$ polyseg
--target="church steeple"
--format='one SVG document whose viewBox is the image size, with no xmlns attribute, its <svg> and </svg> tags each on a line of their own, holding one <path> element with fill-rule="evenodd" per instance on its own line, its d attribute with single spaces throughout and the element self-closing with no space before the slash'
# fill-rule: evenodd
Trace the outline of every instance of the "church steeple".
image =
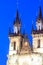
<svg viewBox="0 0 43 65">
<path fill-rule="evenodd" d="M 16 25 L 20 24 L 19 14 L 18 13 L 18 9 L 16 13 L 16 18 L 14 22 L 14 26 L 16 23 Z"/>
<path fill-rule="evenodd" d="M 14 33 L 16 33 L 16 34 L 20 33 L 21 23 L 19 17 L 18 11 L 17 9 L 16 16 L 14 23 Z"/>
<path fill-rule="evenodd" d="M 43 23 L 42 18 L 42 14 L 41 5 L 39 8 L 38 16 L 36 22 L 36 23 L 37 30 L 42 30 L 42 21 Z"/>
<path fill-rule="evenodd" d="M 42 14 L 41 5 L 39 8 L 38 18 L 39 20 L 42 19 Z"/>
</svg>

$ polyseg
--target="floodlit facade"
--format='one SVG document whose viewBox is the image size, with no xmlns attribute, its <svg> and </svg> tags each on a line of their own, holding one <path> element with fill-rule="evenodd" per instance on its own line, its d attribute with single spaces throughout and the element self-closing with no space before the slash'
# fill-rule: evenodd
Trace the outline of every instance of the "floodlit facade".
<svg viewBox="0 0 43 65">
<path fill-rule="evenodd" d="M 38 65 L 43 65 L 43 20 L 42 15 L 41 6 L 39 9 L 39 13 L 37 18 L 36 21 L 36 30 L 33 29 L 33 25 L 32 28 L 32 48 L 31 48 L 29 40 L 28 42 L 28 38 L 27 34 L 23 33 L 22 35 L 21 32 L 21 24 L 20 19 L 18 13 L 18 12 L 17 10 L 16 17 L 16 18 L 13 24 L 14 28 L 14 32 L 13 33 L 9 32 L 9 41 L 10 39 L 9 48 L 9 54 L 6 56 L 8 57 L 7 64 L 5 65 L 35 65 L 33 64 Z"/>
</svg>

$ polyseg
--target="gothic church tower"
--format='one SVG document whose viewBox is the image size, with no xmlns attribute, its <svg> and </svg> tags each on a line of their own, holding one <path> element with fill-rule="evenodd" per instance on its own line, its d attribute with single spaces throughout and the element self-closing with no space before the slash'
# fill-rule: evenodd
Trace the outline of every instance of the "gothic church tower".
<svg viewBox="0 0 43 65">
<path fill-rule="evenodd" d="M 8 57 L 8 60 L 7 60 L 7 65 L 22 65 L 23 61 L 19 61 L 22 60 L 24 58 L 24 61 L 25 61 L 24 55 L 28 55 L 32 53 L 31 48 L 30 48 L 29 42 L 28 42 L 28 39 L 26 34 L 25 35 L 21 34 L 20 30 L 21 30 L 21 23 L 19 17 L 18 11 L 16 12 L 16 18 L 13 24 L 14 27 L 14 32 L 13 33 L 11 32 L 9 33 L 9 40 L 10 40 L 10 44 L 9 44 L 9 54 L 7 56 Z M 28 59 L 27 56 L 26 57 Z M 23 56 L 21 57 L 21 56 Z M 23 57 L 23 58 L 22 58 Z"/>
<path fill-rule="evenodd" d="M 9 33 L 9 38 L 10 42 L 9 47 L 9 54 L 7 55 L 8 57 L 7 65 L 13 65 L 11 64 L 15 65 L 16 60 L 17 58 L 17 54 L 19 54 L 21 49 L 22 43 L 22 35 L 20 33 L 21 25 L 18 12 L 17 10 L 16 14 L 16 18 L 13 24 L 14 28 L 14 32 L 13 33 Z"/>
<path fill-rule="evenodd" d="M 33 29 L 32 31 L 32 35 L 33 41 L 32 39 L 33 44 L 32 42 L 33 46 L 33 50 L 34 52 L 43 53 L 42 49 L 43 51 L 43 22 L 42 13 L 41 6 L 39 9 L 38 16 L 36 20 L 36 30 Z"/>
</svg>

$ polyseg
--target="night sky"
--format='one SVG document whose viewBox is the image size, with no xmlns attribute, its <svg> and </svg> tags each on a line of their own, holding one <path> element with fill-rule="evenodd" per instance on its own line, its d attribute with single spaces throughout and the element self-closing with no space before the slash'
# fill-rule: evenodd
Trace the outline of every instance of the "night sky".
<svg viewBox="0 0 43 65">
<path fill-rule="evenodd" d="M 25 33 L 29 34 L 28 35 L 28 38 L 31 46 L 32 44 L 32 35 L 31 37 L 32 24 L 32 22 L 35 30 L 36 25 L 35 27 L 36 21 L 36 19 L 38 15 L 39 7 L 40 5 L 42 9 L 42 15 L 43 13 L 43 0 L 18 0 L 18 7 L 17 5 L 17 1 L 15 0 L 0 0 L 0 65 L 6 65 L 7 57 L 8 52 L 9 48 L 9 42 L 10 42 L 8 38 L 9 28 L 10 26 L 12 32 L 13 27 L 13 23 L 15 19 L 16 15 L 16 13 L 17 9 L 18 9 L 20 20 L 21 18 L 22 28 L 22 32 L 25 28 Z"/>
</svg>

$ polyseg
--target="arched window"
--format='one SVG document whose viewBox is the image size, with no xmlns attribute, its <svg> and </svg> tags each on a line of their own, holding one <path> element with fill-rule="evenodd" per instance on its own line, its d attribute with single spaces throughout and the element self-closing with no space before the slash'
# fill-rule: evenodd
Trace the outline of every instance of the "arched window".
<svg viewBox="0 0 43 65">
<path fill-rule="evenodd" d="M 38 47 L 36 48 L 40 48 L 40 38 L 38 41 Z"/>
<path fill-rule="evenodd" d="M 22 42 L 21 40 L 20 47 L 22 50 Z"/>
<path fill-rule="evenodd" d="M 16 48 L 16 42 L 14 42 L 14 51 Z"/>
</svg>

